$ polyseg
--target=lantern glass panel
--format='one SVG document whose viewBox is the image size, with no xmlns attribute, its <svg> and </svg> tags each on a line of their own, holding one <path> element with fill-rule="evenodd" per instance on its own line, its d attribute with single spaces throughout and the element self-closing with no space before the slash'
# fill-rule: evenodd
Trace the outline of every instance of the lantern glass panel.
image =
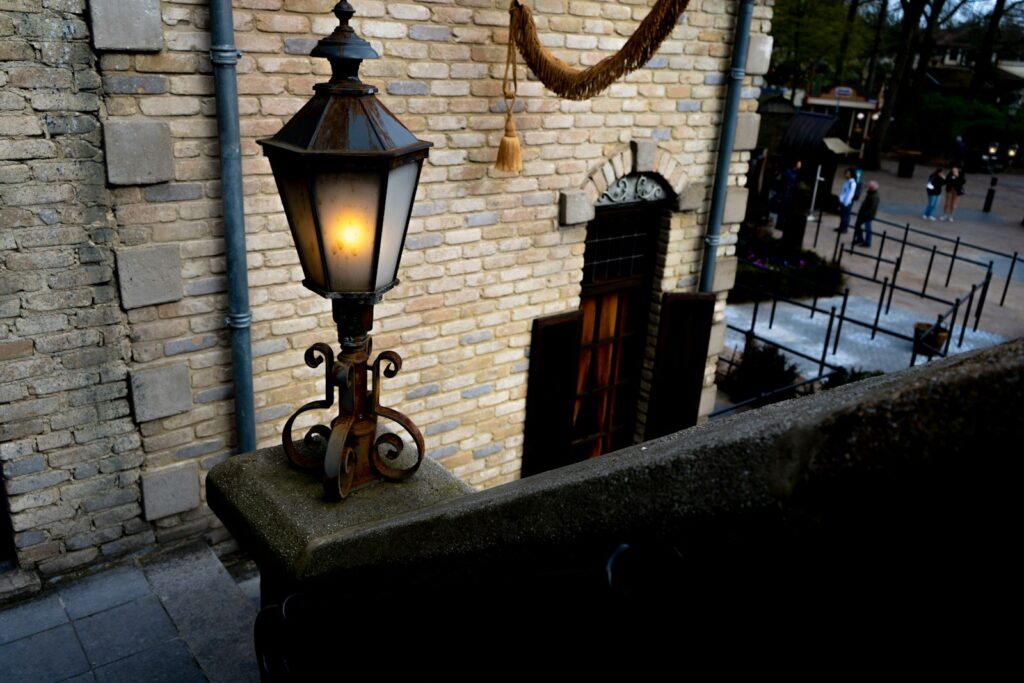
<svg viewBox="0 0 1024 683">
<path fill-rule="evenodd" d="M 284 168 L 274 168 L 282 200 L 292 231 L 293 238 L 305 276 L 315 285 L 322 289 L 326 287 L 325 276 L 318 243 L 307 184 L 301 174 L 288 172 Z"/>
<path fill-rule="evenodd" d="M 379 288 L 389 284 L 395 279 L 416 188 L 422 159 L 411 163 L 406 163 L 391 170 L 388 181 L 387 197 L 382 230 L 379 267 L 375 288 Z"/>
<path fill-rule="evenodd" d="M 367 292 L 375 289 L 372 280 L 377 221 L 380 201 L 380 176 L 372 173 L 345 172 L 319 174 L 315 180 L 315 199 L 329 278 L 329 290 L 336 292 Z"/>
</svg>

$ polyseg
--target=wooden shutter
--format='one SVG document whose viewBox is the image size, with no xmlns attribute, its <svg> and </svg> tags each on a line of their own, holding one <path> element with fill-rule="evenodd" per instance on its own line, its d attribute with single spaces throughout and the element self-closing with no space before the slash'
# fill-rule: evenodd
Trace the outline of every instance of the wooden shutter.
<svg viewBox="0 0 1024 683">
<path fill-rule="evenodd" d="M 693 426 L 697 421 L 707 359 L 715 301 L 715 294 L 666 293 L 663 297 L 652 384 L 645 433 L 645 438 L 649 440 Z"/>
<path fill-rule="evenodd" d="M 528 476 L 571 463 L 571 431 L 575 398 L 581 326 L 581 315 L 579 310 L 534 320 L 531 338 L 522 469 L 522 476 Z"/>
</svg>

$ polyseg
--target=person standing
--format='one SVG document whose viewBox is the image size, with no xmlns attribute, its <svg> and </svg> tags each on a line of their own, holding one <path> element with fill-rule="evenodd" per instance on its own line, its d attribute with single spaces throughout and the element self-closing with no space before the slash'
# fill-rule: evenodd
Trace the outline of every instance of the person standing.
<svg viewBox="0 0 1024 683">
<path fill-rule="evenodd" d="M 781 179 L 779 219 L 776 227 L 784 232 L 789 228 L 796 210 L 794 206 L 799 175 L 802 165 L 801 160 L 796 160 L 793 165 L 783 172 Z"/>
<path fill-rule="evenodd" d="M 937 168 L 929 177 L 926 185 L 927 199 L 927 205 L 922 218 L 927 220 L 935 221 L 934 213 L 938 205 L 946 181 L 943 168 Z"/>
<path fill-rule="evenodd" d="M 852 211 L 852 207 L 856 193 L 857 187 L 857 182 L 854 176 L 854 170 L 851 168 L 847 168 L 844 174 L 845 178 L 839 197 L 840 213 L 840 223 L 836 231 L 841 234 L 845 233 L 849 226 Z"/>
<path fill-rule="evenodd" d="M 955 166 L 951 168 L 950 173 L 945 182 L 945 198 L 943 214 L 940 220 L 946 220 L 953 222 L 953 216 L 961 196 L 965 195 L 965 179 L 959 168 Z"/>
<path fill-rule="evenodd" d="M 872 179 L 867 185 L 865 197 L 858 212 L 854 229 L 853 246 L 871 247 L 872 223 L 876 216 L 880 201 L 878 190 L 879 184 Z"/>
</svg>

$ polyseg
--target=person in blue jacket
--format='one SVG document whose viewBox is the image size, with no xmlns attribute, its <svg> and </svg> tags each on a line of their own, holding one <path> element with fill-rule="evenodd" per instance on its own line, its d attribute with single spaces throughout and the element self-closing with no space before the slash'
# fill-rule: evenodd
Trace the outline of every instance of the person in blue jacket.
<svg viewBox="0 0 1024 683">
<path fill-rule="evenodd" d="M 946 180 L 943 168 L 937 168 L 929 177 L 926 185 L 927 201 L 927 205 L 922 218 L 927 220 L 935 221 L 934 213 L 937 208 Z"/>
<path fill-rule="evenodd" d="M 836 231 L 841 234 L 845 233 L 849 227 L 853 204 L 857 191 L 857 181 L 855 177 L 854 169 L 849 168 L 844 172 L 845 179 L 838 199 L 840 212 L 840 223 Z"/>
</svg>

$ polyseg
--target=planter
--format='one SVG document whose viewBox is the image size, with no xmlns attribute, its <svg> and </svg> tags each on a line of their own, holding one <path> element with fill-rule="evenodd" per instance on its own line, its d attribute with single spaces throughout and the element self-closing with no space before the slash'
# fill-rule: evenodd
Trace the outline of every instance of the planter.
<svg viewBox="0 0 1024 683">
<path fill-rule="evenodd" d="M 935 355 L 940 354 L 948 339 L 949 332 L 946 328 L 940 327 L 934 330 L 934 323 L 926 322 L 919 322 L 914 324 L 914 352 L 919 355 L 924 355 L 930 358 Z"/>
</svg>

